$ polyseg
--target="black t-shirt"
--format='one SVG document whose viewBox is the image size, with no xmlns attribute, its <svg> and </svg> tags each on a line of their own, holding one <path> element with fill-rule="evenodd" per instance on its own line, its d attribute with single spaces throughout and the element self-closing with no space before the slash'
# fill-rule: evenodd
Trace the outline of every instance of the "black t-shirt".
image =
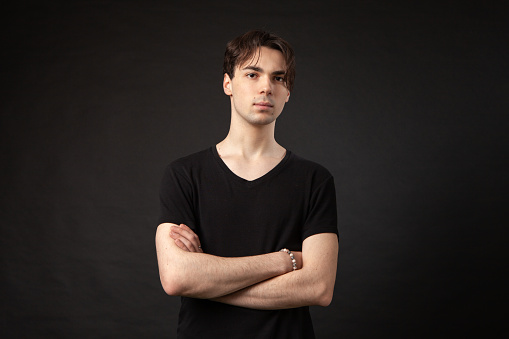
<svg viewBox="0 0 509 339">
<path fill-rule="evenodd" d="M 288 150 L 282 161 L 268 173 L 253 181 L 248 181 L 236 175 L 225 165 L 214 146 L 208 149 L 174 161 L 166 168 L 161 187 L 161 215 L 158 223 L 184 223 L 194 230 L 200 239 L 204 252 L 223 257 L 234 257 L 255 255 L 278 251 L 283 248 L 298 251 L 302 251 L 302 242 L 309 236 L 320 233 L 337 233 L 336 199 L 333 177 L 324 167 L 295 155 Z M 179 338 L 315 338 L 308 307 L 269 311 L 237 307 L 207 300 L 183 297 L 179 318 L 178 333 Z"/>
</svg>

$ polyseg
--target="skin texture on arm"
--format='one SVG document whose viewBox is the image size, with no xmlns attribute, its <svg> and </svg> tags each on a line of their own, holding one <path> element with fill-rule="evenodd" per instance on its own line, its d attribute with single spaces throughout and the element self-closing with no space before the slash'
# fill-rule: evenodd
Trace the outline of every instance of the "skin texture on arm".
<svg viewBox="0 0 509 339">
<path fill-rule="evenodd" d="M 291 271 L 292 267 L 287 254 L 282 252 L 275 252 L 257 256 L 233 258 L 225 258 L 202 253 L 200 249 L 196 250 L 199 245 L 199 241 L 195 234 L 189 228 L 170 223 L 159 224 L 156 234 L 156 246 L 158 263 L 161 282 L 166 294 L 208 299 L 215 298 L 229 294 L 265 280 Z M 184 250 L 186 243 L 196 251 Z M 180 236 L 175 236 L 176 232 L 182 232 Z"/>
<path fill-rule="evenodd" d="M 303 241 L 303 252 L 293 252 L 298 264 L 298 270 L 263 281 L 238 291 L 212 300 L 242 307 L 257 309 L 282 309 L 313 305 L 328 306 L 332 299 L 337 267 L 338 247 L 337 235 L 333 233 L 323 233 L 311 236 Z M 199 239 L 193 231 L 186 227 L 185 231 L 171 236 L 185 251 L 192 251 L 199 246 Z M 288 263 L 291 257 L 285 253 Z"/>
<path fill-rule="evenodd" d="M 301 269 L 266 280 L 233 293 L 213 300 L 237 306 L 256 309 L 283 309 L 313 305 L 328 306 L 332 299 L 337 267 L 338 243 L 336 234 L 330 233 L 324 233 L 311 236 L 304 240 L 302 255 L 303 264 Z"/>
</svg>

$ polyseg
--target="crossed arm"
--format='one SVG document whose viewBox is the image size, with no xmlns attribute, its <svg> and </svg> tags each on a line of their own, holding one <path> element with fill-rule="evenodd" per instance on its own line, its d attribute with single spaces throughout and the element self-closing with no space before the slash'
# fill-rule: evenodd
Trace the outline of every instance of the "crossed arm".
<svg viewBox="0 0 509 339">
<path fill-rule="evenodd" d="M 214 256 L 204 253 L 200 247 L 199 238 L 187 226 L 165 223 L 158 226 L 156 237 L 156 246 L 160 276 L 163 287 L 167 294 L 209 299 L 233 305 L 257 309 L 281 309 L 312 305 L 326 306 L 331 302 L 336 274 L 338 247 L 337 236 L 332 233 L 324 233 L 311 236 L 304 240 L 302 252 L 294 252 L 299 270 L 293 271 L 288 254 L 283 252 L 274 252 L 256 256 L 229 258 Z"/>
</svg>

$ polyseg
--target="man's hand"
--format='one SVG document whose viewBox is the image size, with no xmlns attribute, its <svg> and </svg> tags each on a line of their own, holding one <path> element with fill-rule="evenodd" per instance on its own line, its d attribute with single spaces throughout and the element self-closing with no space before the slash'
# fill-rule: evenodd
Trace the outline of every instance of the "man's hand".
<svg viewBox="0 0 509 339">
<path fill-rule="evenodd" d="M 203 253 L 203 252 L 199 238 L 186 224 L 181 224 L 177 226 L 175 225 L 171 226 L 171 230 L 170 237 L 174 240 L 176 245 L 183 250 L 190 252 Z"/>
</svg>

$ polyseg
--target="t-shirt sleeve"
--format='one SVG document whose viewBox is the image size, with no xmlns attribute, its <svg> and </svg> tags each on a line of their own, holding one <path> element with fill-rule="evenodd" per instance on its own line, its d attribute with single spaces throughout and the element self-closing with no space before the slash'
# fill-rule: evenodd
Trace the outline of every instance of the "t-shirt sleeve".
<svg viewBox="0 0 509 339">
<path fill-rule="evenodd" d="M 312 192 L 308 212 L 303 229 L 302 240 L 303 240 L 312 235 L 322 233 L 333 233 L 338 234 L 337 225 L 337 218 L 336 195 L 333 176 L 330 176 Z"/>
<path fill-rule="evenodd" d="M 160 191 L 160 210 L 159 224 L 164 223 L 173 223 L 178 224 L 183 223 L 194 229 L 196 222 L 193 211 L 193 192 L 191 179 L 185 168 L 177 163 L 172 163 L 165 170 L 161 184 Z"/>
</svg>

